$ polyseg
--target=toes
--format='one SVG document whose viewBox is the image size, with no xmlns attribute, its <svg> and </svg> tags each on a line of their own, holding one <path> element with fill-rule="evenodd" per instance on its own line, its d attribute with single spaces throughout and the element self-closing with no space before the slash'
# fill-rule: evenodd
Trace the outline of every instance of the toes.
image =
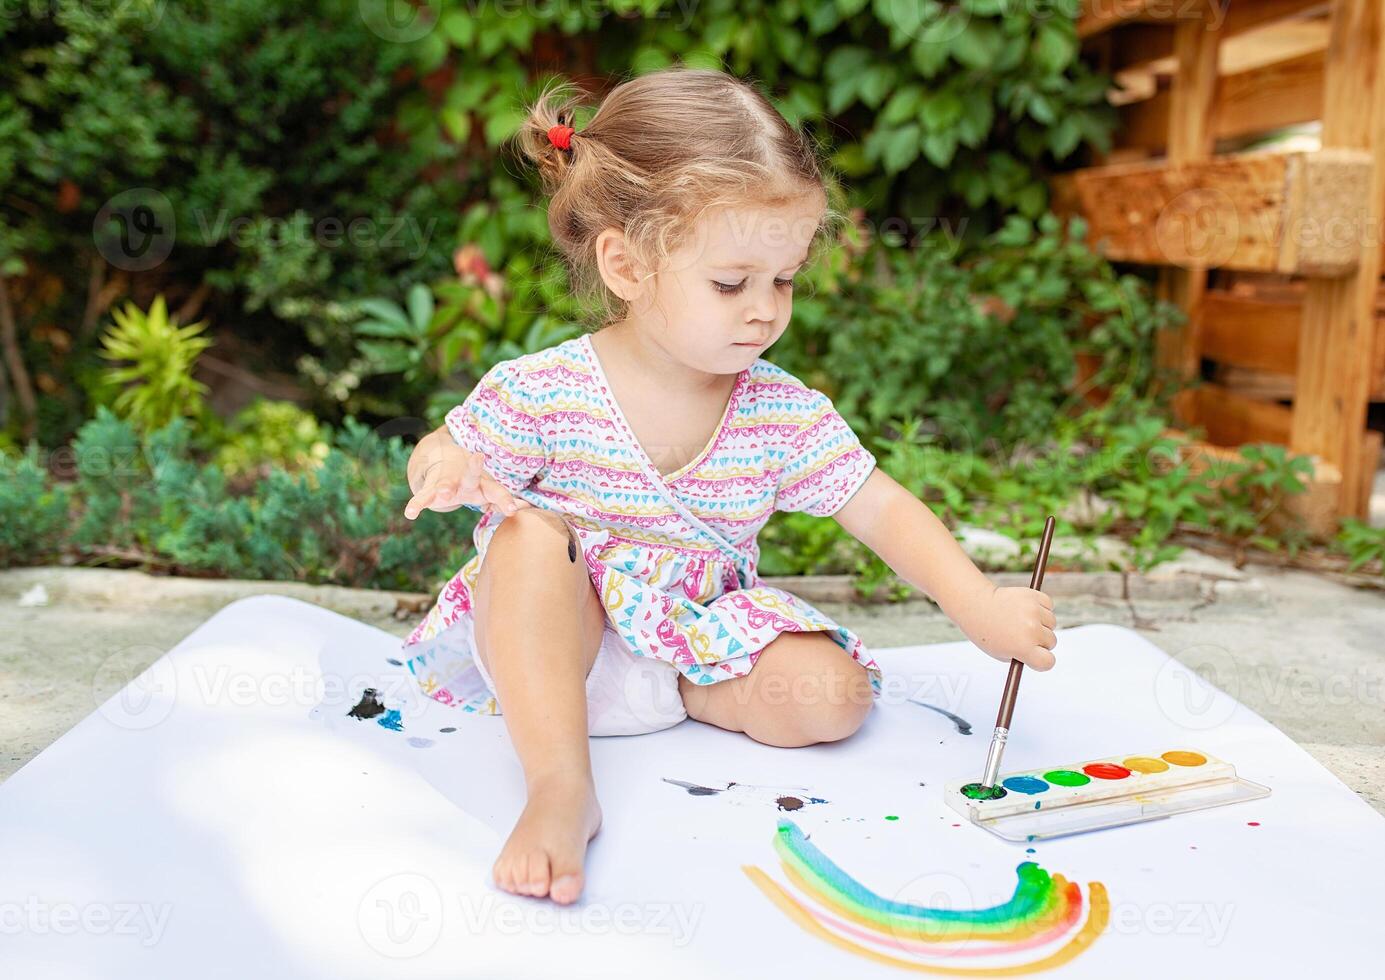
<svg viewBox="0 0 1385 980">
<path fill-rule="evenodd" d="M 512 873 L 512 862 L 507 858 L 503 857 L 495 863 L 492 869 L 492 877 L 496 887 L 508 892 L 515 892 L 515 886 Z"/>
<path fill-rule="evenodd" d="M 559 866 L 554 864 L 552 884 L 549 889 L 550 896 L 553 900 L 563 904 L 568 904 L 576 900 L 580 894 L 583 882 L 583 875 L 580 867 Z"/>
<path fill-rule="evenodd" d="M 541 851 L 534 851 L 528 855 L 524 873 L 521 880 L 521 885 L 525 890 L 525 894 L 541 897 L 548 893 L 550 880 L 548 855 Z"/>
</svg>

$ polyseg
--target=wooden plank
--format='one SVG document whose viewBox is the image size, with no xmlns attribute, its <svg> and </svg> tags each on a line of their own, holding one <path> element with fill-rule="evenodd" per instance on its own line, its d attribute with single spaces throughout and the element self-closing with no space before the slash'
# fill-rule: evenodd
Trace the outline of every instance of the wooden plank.
<svg viewBox="0 0 1385 980">
<path fill-rule="evenodd" d="M 1213 154 L 1218 75 L 1219 20 L 1209 19 L 1215 10 L 1207 9 L 1204 18 L 1180 20 L 1174 30 L 1176 73 L 1169 93 L 1171 114 L 1167 131 L 1168 165 L 1179 166 L 1205 161 Z M 1203 300 L 1207 285 L 1207 266 L 1201 263 L 1161 271 L 1159 293 L 1176 304 L 1185 312 L 1186 322 L 1179 328 L 1165 332 L 1157 348 L 1161 362 L 1185 379 L 1197 377 L 1200 361 Z M 1172 402 L 1176 416 L 1190 423 L 1201 422 L 1200 404 L 1189 391 L 1180 391 Z"/>
<path fill-rule="evenodd" d="M 1367 429 L 1363 437 L 1362 457 L 1359 469 L 1360 482 L 1357 488 L 1358 496 L 1365 502 L 1367 514 L 1369 511 L 1369 504 L 1374 488 L 1374 478 L 1381 465 L 1382 447 L 1385 443 L 1385 434 L 1377 430 Z"/>
<path fill-rule="evenodd" d="M 1290 375 L 1296 370 L 1301 304 L 1289 301 L 1275 301 L 1233 296 L 1219 291 L 1211 291 L 1205 299 L 1203 309 L 1203 355 L 1221 363 Z"/>
<path fill-rule="evenodd" d="M 1324 88 L 1324 52 L 1318 51 L 1261 68 L 1220 77 L 1213 128 L 1214 139 L 1228 139 L 1253 135 L 1281 127 L 1319 119 L 1323 110 Z M 1151 151 L 1159 150 L 1165 145 L 1171 117 L 1171 92 L 1160 92 L 1151 98 L 1123 106 L 1118 111 L 1120 122 L 1115 141 L 1117 148 L 1138 147 Z"/>
<path fill-rule="evenodd" d="M 1364 251 L 1380 252 L 1362 247 L 1373 227 L 1362 204 L 1366 197 L 1372 161 L 1364 151 L 1338 149 L 1311 152 L 1233 154 L 1183 166 L 1154 161 L 1079 170 L 1056 176 L 1051 183 L 1054 209 L 1063 214 L 1083 214 L 1089 225 L 1089 237 L 1111 260 L 1204 269 L 1213 267 L 1325 277 L 1344 277 L 1356 267 Z"/>
<path fill-rule="evenodd" d="M 1284 445 L 1288 443 L 1292 419 L 1292 409 L 1277 403 L 1251 399 L 1212 383 L 1204 383 L 1193 389 L 1198 405 L 1197 412 L 1210 442 L 1216 445 L 1232 447 L 1248 443 L 1268 442 Z"/>
<path fill-rule="evenodd" d="M 1314 16 L 1330 8 L 1329 0 L 1254 0 L 1250 2 L 1219 0 L 1217 9 L 1225 12 L 1219 28 L 1223 39 L 1235 37 L 1268 23 L 1292 17 Z M 1171 24 L 1165 23 L 1130 23 L 1115 33 L 1108 70 L 1113 73 L 1137 67 L 1173 56 L 1174 45 Z M 1083 21 L 1080 17 L 1078 31 L 1085 45 L 1098 43 L 1097 38 L 1103 31 L 1081 33 Z M 1094 9 L 1104 0 L 1086 0 L 1086 6 Z M 1111 22 L 1104 30 L 1117 25 Z"/>
<path fill-rule="evenodd" d="M 1077 24 L 1077 36 L 1083 39 L 1095 36 L 1123 24 L 1141 21 L 1171 22 L 1177 18 L 1180 8 L 1186 8 L 1191 4 L 1202 6 L 1202 0 L 1085 0 Z"/>
<path fill-rule="evenodd" d="M 1342 469 L 1341 494 L 1336 513 L 1365 517 L 1368 504 L 1362 472 L 1368 392 L 1372 381 L 1376 325 L 1374 310 L 1381 269 L 1381 250 L 1373 230 L 1380 228 L 1385 202 L 1385 167 L 1378 158 L 1385 153 L 1385 9 L 1379 0 L 1335 0 L 1327 67 L 1322 139 L 1325 147 L 1348 147 L 1375 158 L 1367 173 L 1360 238 L 1372 245 L 1361 249 L 1357 267 L 1346 278 L 1309 282 L 1304 300 L 1290 446 L 1297 452 L 1315 454 Z"/>
</svg>

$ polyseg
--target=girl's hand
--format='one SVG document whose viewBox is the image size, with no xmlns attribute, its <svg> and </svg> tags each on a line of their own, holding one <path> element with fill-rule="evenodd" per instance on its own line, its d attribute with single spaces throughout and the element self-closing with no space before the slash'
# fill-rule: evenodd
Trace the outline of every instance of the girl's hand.
<svg viewBox="0 0 1385 980">
<path fill-rule="evenodd" d="M 968 605 L 965 620 L 957 623 L 972 642 L 992 657 L 1003 661 L 1018 660 L 1026 666 L 1041 671 L 1050 669 L 1056 661 L 1052 650 L 1056 644 L 1056 621 L 1051 598 L 1043 592 L 1025 587 L 990 587 L 988 594 L 985 590 Z"/>
<path fill-rule="evenodd" d="M 486 507 L 495 506 L 508 516 L 521 507 L 531 507 L 525 500 L 515 498 L 508 490 L 485 471 L 482 456 L 454 445 L 443 449 L 438 460 L 433 461 L 427 470 L 422 484 L 407 504 L 405 510 L 405 517 L 412 521 L 425 509 L 441 512 L 449 512 L 467 504 Z"/>
</svg>

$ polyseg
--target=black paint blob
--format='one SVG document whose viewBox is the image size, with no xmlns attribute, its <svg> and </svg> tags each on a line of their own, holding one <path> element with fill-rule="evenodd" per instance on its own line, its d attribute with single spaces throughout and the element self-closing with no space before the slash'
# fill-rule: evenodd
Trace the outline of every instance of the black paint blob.
<svg viewBox="0 0 1385 980">
<path fill-rule="evenodd" d="M 378 690 L 371 688 L 367 688 L 363 691 L 360 701 L 348 711 L 348 716 L 360 719 L 367 719 L 375 717 L 385 712 L 385 707 L 381 701 Z"/>
</svg>

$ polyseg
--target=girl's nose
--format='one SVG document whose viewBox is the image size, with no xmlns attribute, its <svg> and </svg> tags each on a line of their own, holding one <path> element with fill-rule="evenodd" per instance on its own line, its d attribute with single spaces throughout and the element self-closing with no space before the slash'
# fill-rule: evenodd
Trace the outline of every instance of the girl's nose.
<svg viewBox="0 0 1385 980">
<path fill-rule="evenodd" d="M 768 290 L 757 290 L 752 293 L 752 299 L 746 311 L 747 321 L 758 321 L 772 325 L 776 320 L 778 312 L 778 300 L 773 291 L 772 283 Z"/>
</svg>

